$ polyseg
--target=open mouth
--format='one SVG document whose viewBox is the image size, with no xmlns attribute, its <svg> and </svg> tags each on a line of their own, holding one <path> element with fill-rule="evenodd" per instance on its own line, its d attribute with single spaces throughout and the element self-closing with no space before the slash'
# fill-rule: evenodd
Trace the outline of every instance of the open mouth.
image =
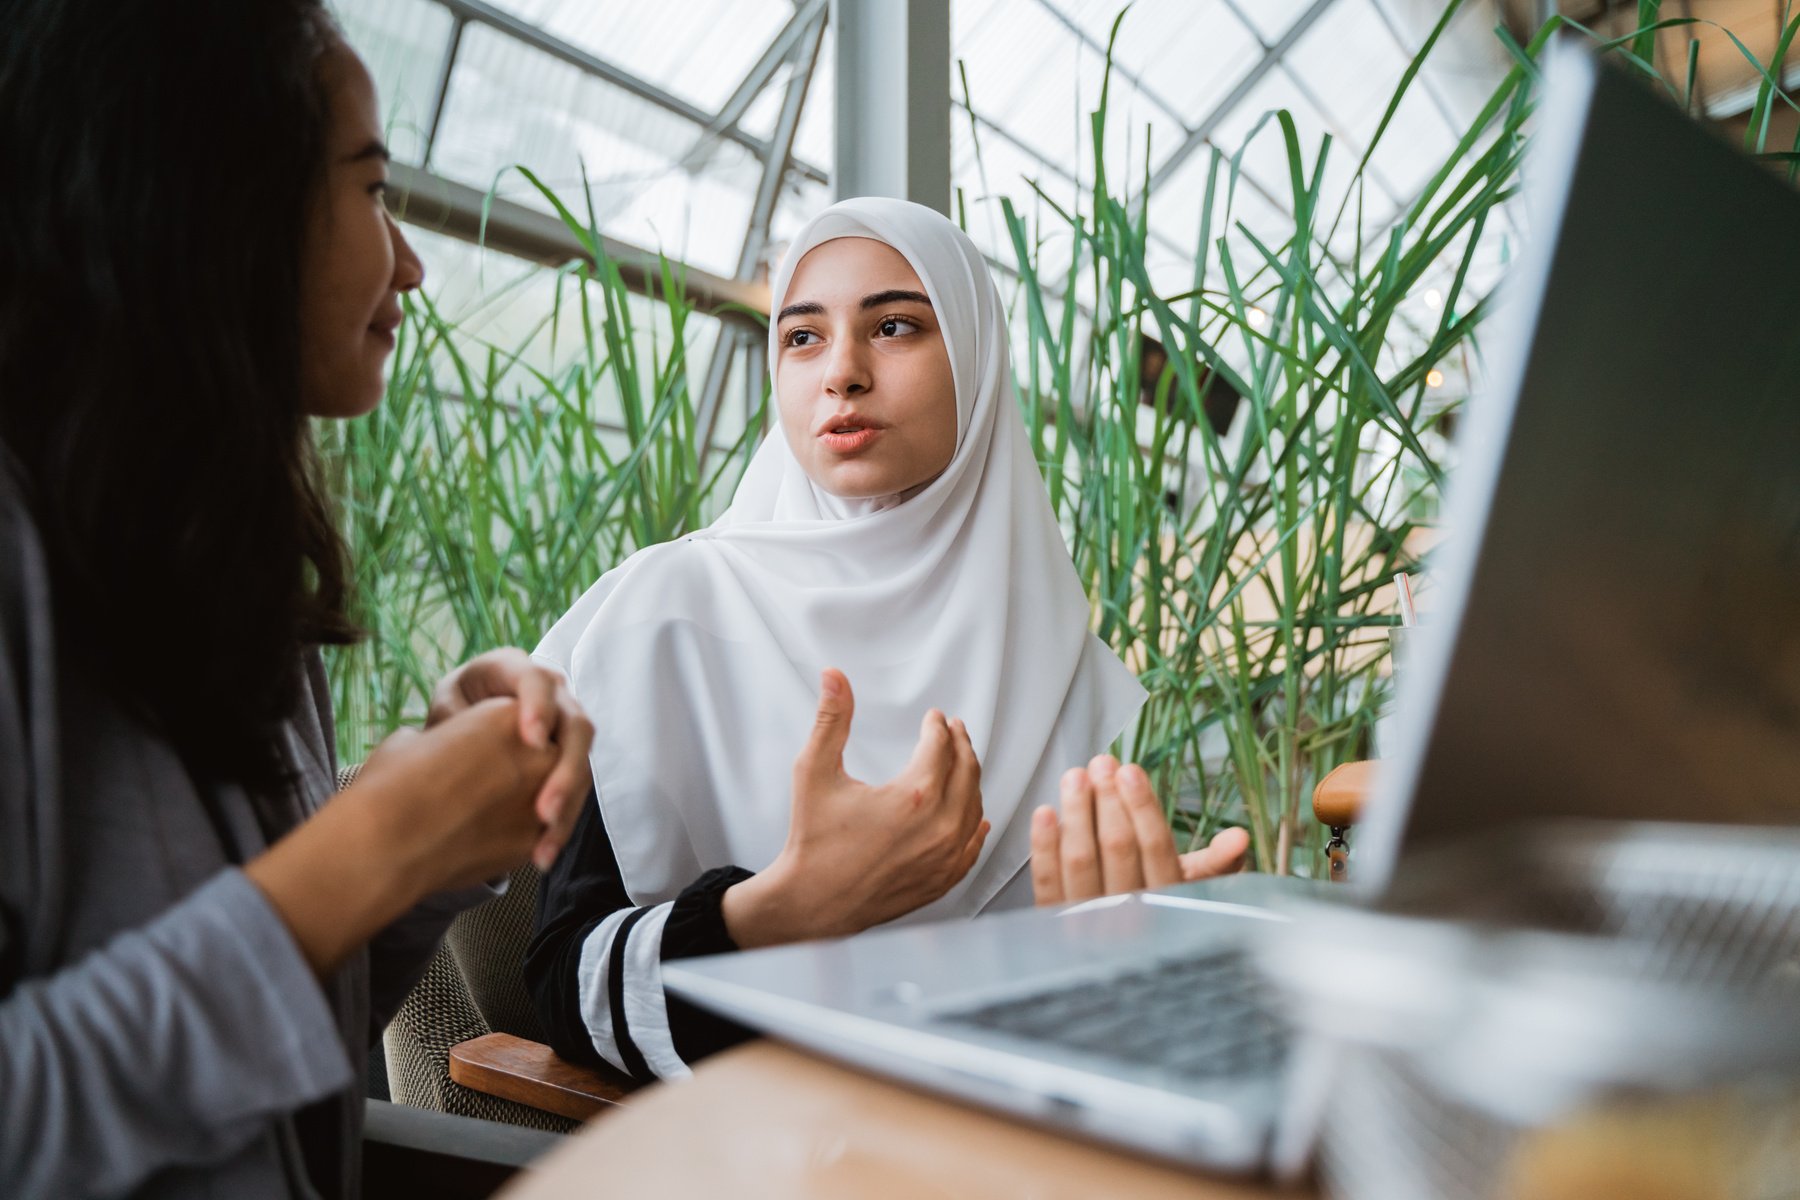
<svg viewBox="0 0 1800 1200">
<path fill-rule="evenodd" d="M 839 418 L 828 423 L 818 435 L 820 441 L 827 449 L 840 454 L 851 453 L 864 449 L 877 439 L 881 431 L 880 427 L 869 424 L 857 418 Z"/>
</svg>

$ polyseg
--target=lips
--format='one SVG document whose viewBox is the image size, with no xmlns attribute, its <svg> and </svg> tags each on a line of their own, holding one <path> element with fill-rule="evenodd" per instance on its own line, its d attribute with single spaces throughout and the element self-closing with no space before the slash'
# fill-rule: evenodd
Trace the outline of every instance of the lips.
<svg viewBox="0 0 1800 1200">
<path fill-rule="evenodd" d="M 884 427 L 857 414 L 837 414 L 821 422 L 816 437 L 827 450 L 841 454 L 855 453 L 869 447 L 880 435 Z"/>
<path fill-rule="evenodd" d="M 377 338 L 391 346 L 395 341 L 396 332 L 402 320 L 402 314 L 395 311 L 381 313 L 368 326 L 369 332 Z"/>
</svg>

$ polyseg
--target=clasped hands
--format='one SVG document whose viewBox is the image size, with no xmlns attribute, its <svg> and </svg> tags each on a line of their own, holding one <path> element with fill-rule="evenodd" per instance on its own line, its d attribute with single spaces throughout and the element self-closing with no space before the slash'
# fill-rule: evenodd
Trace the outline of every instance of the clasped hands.
<svg viewBox="0 0 1800 1200">
<path fill-rule="evenodd" d="M 527 858 L 546 871 L 569 835 L 592 783 L 588 755 L 595 732 L 561 673 L 535 663 L 522 649 L 506 648 L 481 654 L 453 670 L 434 689 L 424 729 L 397 729 L 372 752 L 358 777 L 357 785 L 387 784 L 396 820 L 412 820 L 412 840 L 431 858 L 436 886 L 454 886 L 500 875 Z"/>
</svg>

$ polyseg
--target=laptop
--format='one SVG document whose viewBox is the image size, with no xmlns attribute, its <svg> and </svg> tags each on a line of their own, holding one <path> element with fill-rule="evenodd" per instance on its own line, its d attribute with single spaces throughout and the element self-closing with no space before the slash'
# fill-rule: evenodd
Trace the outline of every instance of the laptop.
<svg viewBox="0 0 1800 1200">
<path fill-rule="evenodd" d="M 1302 1088 L 1268 989 L 1246 965 L 1245 951 L 1287 918 L 1281 902 L 1302 887 L 1337 896 L 1376 892 L 1416 854 L 1511 824 L 1565 817 L 1792 825 L 1800 814 L 1800 334 L 1800 196 L 1640 86 L 1576 50 L 1559 49 L 1551 61 L 1526 183 L 1533 240 L 1485 347 L 1496 378 L 1464 418 L 1440 561 L 1440 636 L 1411 656 L 1388 758 L 1353 850 L 1358 889 L 1250 874 L 1079 904 L 664 964 L 670 991 L 779 1039 L 954 1097 L 1187 1164 L 1246 1174 L 1268 1168 L 1277 1130 Z"/>
</svg>

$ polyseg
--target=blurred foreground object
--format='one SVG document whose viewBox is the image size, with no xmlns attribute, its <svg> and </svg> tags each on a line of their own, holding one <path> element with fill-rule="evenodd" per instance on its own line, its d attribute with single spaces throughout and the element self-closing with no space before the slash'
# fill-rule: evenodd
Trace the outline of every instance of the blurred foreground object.
<svg viewBox="0 0 1800 1200">
<path fill-rule="evenodd" d="M 1302 1039 L 1293 1061 L 1320 1105 L 1297 1125 L 1322 1125 L 1321 1165 L 1328 1193 L 1346 1200 L 1586 1196 L 1753 1198 L 1792 1194 L 1800 1175 L 1800 1026 L 1792 1019 L 1800 993 L 1800 830 L 1548 821 L 1527 831 L 1460 842 L 1420 861 L 1377 910 L 1318 906 L 1269 945 L 1263 964 L 1288 996 Z M 1312 1129 L 1284 1130 L 1286 1140 L 1303 1145 Z"/>
</svg>

